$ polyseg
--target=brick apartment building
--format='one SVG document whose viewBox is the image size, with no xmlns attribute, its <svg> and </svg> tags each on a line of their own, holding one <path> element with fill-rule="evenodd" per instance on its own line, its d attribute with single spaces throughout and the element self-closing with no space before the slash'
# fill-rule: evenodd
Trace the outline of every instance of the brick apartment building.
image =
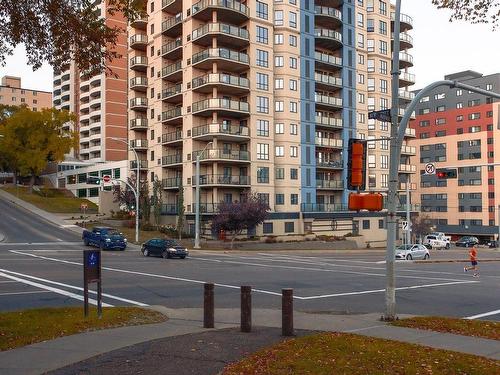
<svg viewBox="0 0 500 375">
<path fill-rule="evenodd" d="M 44 91 L 30 89 L 22 87 L 21 77 L 3 76 L 0 85 L 0 104 L 7 105 L 13 105 L 17 106 L 25 104 L 29 108 L 34 111 L 40 110 L 44 108 L 52 108 L 52 93 Z"/>
</svg>

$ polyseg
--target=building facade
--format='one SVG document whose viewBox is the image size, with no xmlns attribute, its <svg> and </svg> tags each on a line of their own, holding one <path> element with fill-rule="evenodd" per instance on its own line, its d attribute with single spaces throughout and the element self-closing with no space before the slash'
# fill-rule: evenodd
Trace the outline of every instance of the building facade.
<svg viewBox="0 0 500 375">
<path fill-rule="evenodd" d="M 196 208 L 194 202 L 196 157 L 201 159 L 201 212 L 206 220 L 217 211 L 217 204 L 222 201 L 237 201 L 245 191 L 252 190 L 268 203 L 272 211 L 269 222 L 256 231 L 266 233 L 305 233 L 326 226 L 331 233 L 335 216 L 345 224 L 345 233 L 361 228 L 369 229 L 372 224 L 358 221 L 363 214 L 347 213 L 348 192 L 346 188 L 348 138 L 381 139 L 390 136 L 390 124 L 368 120 L 368 111 L 390 108 L 392 34 L 391 4 L 387 1 L 294 0 L 242 2 L 231 0 L 207 0 L 188 2 L 177 0 L 148 1 L 147 18 L 133 22 L 129 29 L 129 139 L 138 156 L 142 178 L 162 180 L 164 189 L 164 214 L 176 216 L 180 187 L 184 192 L 186 213 L 191 223 Z M 378 142 L 369 142 L 369 190 L 383 192 L 388 188 L 389 154 L 388 141 Z M 412 47 L 410 16 L 402 16 L 400 97 L 403 106 L 413 95 L 405 89 L 416 80 L 407 70 L 414 64 L 407 50 Z M 409 164 L 409 157 L 415 149 L 405 145 L 401 163 L 401 182 L 407 182 L 407 175 L 416 173 L 416 167 Z M 136 168 L 135 154 L 129 153 L 132 171 Z M 410 129 L 407 136 L 415 136 Z M 377 222 L 377 229 L 385 228 Z"/>
<path fill-rule="evenodd" d="M 21 77 L 8 76 L 4 76 L 1 81 L 0 88 L 0 104 L 17 106 L 24 105 L 28 106 L 28 108 L 34 111 L 52 107 L 52 93 L 38 90 L 23 88 L 21 82 Z"/>
<path fill-rule="evenodd" d="M 54 71 L 54 79 L 53 104 L 55 108 L 68 110 L 77 116 L 76 123 L 66 125 L 80 135 L 79 148 L 74 151 L 74 156 L 82 160 L 96 163 L 101 162 L 123 160 L 127 158 L 127 148 L 126 143 L 112 140 L 111 137 L 127 140 L 127 57 L 127 42 L 126 33 L 118 37 L 115 50 L 122 57 L 113 59 L 107 66 L 113 73 L 107 76 L 105 72 L 94 75 L 79 71 L 74 62 L 62 72 Z M 123 29 L 127 29 L 127 22 L 121 14 L 110 15 L 107 9 L 107 0 L 96 2 L 96 9 L 105 19 L 108 27 L 119 27 Z"/>
<path fill-rule="evenodd" d="M 500 179 L 500 156 L 494 146 L 500 142 L 500 101 L 462 89 L 438 88 L 422 99 L 416 110 L 417 116 L 411 125 L 416 130 L 417 138 L 414 143 L 417 149 L 415 162 L 419 167 L 417 178 L 418 188 L 416 199 L 421 205 L 422 211 L 438 230 L 456 236 L 468 234 L 491 238 L 498 233 L 498 209 L 500 202 L 500 186 L 495 182 L 497 175 Z M 484 76 L 471 70 L 446 76 L 445 79 L 454 80 L 493 92 L 500 93 L 500 73 Z M 434 163 L 437 168 L 456 168 L 458 173 L 457 179 L 439 179 L 435 176 L 423 174 L 426 163 Z"/>
</svg>

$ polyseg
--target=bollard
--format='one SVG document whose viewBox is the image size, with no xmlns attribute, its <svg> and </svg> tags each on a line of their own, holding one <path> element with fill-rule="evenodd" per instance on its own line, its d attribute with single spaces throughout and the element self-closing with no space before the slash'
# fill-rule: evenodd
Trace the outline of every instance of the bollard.
<svg viewBox="0 0 500 375">
<path fill-rule="evenodd" d="M 294 336 L 293 317 L 293 289 L 282 289 L 282 336 Z"/>
<path fill-rule="evenodd" d="M 204 328 L 214 328 L 214 283 L 205 283 L 204 286 Z"/>
<path fill-rule="evenodd" d="M 252 323 L 251 318 L 251 286 L 241 286 L 241 332 L 251 332 L 251 327 Z"/>
</svg>

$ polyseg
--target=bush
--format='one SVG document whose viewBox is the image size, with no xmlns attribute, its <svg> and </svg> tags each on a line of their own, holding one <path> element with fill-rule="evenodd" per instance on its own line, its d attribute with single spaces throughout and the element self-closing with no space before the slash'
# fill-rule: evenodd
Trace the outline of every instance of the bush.
<svg viewBox="0 0 500 375">
<path fill-rule="evenodd" d="M 141 223 L 140 225 L 140 229 L 144 231 L 153 231 L 157 228 L 149 223 Z"/>
<path fill-rule="evenodd" d="M 273 243 L 277 243 L 277 240 L 275 236 L 268 236 L 267 238 L 266 236 L 265 243 L 269 243 L 269 244 Z"/>
<path fill-rule="evenodd" d="M 131 216 L 129 212 L 122 210 L 116 212 L 115 211 L 111 211 L 111 217 L 112 219 L 123 220 L 127 220 L 131 218 Z"/>
</svg>

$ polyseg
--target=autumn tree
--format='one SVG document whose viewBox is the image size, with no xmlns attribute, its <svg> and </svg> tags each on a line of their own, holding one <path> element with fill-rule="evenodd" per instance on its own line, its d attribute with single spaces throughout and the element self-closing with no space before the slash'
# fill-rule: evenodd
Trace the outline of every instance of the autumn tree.
<svg viewBox="0 0 500 375">
<path fill-rule="evenodd" d="M 0 123 L 2 137 L 0 143 L 0 152 L 3 156 L 4 162 L 15 175 L 30 176 L 30 192 L 37 176 L 44 170 L 49 162 L 57 163 L 62 161 L 67 153 L 78 144 L 78 133 L 62 129 L 68 121 L 72 121 L 74 117 L 66 111 L 61 111 L 54 109 L 45 109 L 39 112 L 34 112 L 25 107 L 20 107 L 3 119 Z"/>
<path fill-rule="evenodd" d="M 119 186 L 113 191 L 114 197 L 114 202 L 118 204 L 130 213 L 136 210 L 136 199 L 134 193 L 129 186 L 136 190 L 137 180 L 135 173 L 126 179 L 128 184 L 123 188 Z M 149 194 L 149 184 L 146 179 L 139 182 L 139 217 L 142 219 L 143 223 L 149 223 L 151 214 L 152 200 Z"/>
<path fill-rule="evenodd" d="M 433 229 L 430 219 L 427 215 L 420 215 L 418 216 L 412 220 L 411 226 L 412 232 L 415 237 L 415 239 L 418 239 L 420 243 L 422 238 L 422 237 L 426 235 L 432 231 Z"/>
<path fill-rule="evenodd" d="M 94 8 L 95 1 L 85 0 L 1 0 L 0 5 L 0 65 L 4 65 L 6 56 L 12 54 L 14 48 L 20 44 L 25 44 L 29 64 L 35 69 L 39 69 L 44 62 L 51 64 L 56 70 L 63 70 L 73 59 L 80 70 L 85 72 L 90 71 L 94 73 L 105 70 L 107 62 L 119 56 L 114 49 L 119 35 L 127 31 L 123 28 L 108 25 L 105 18 Z M 106 12 L 111 15 L 121 13 L 127 20 L 134 20 L 145 14 L 145 0 L 104 0 Z"/>
<path fill-rule="evenodd" d="M 492 24 L 494 30 L 498 28 L 500 24 L 500 0 L 432 0 L 433 4 L 440 8 L 448 9 L 452 11 L 451 20 L 462 20 L 474 23 L 479 23 Z"/>
<path fill-rule="evenodd" d="M 158 228 L 160 225 L 161 216 L 162 198 L 162 189 L 163 189 L 161 181 L 157 179 L 156 178 L 153 182 L 153 193 L 151 197 L 151 204 L 153 215 L 155 226 Z"/>
<path fill-rule="evenodd" d="M 178 232 L 179 240 L 183 239 L 182 238 L 182 233 L 184 226 L 185 207 L 184 204 L 184 188 L 182 182 L 182 176 L 181 178 L 181 182 L 179 187 L 178 206 L 177 230 Z"/>
</svg>

